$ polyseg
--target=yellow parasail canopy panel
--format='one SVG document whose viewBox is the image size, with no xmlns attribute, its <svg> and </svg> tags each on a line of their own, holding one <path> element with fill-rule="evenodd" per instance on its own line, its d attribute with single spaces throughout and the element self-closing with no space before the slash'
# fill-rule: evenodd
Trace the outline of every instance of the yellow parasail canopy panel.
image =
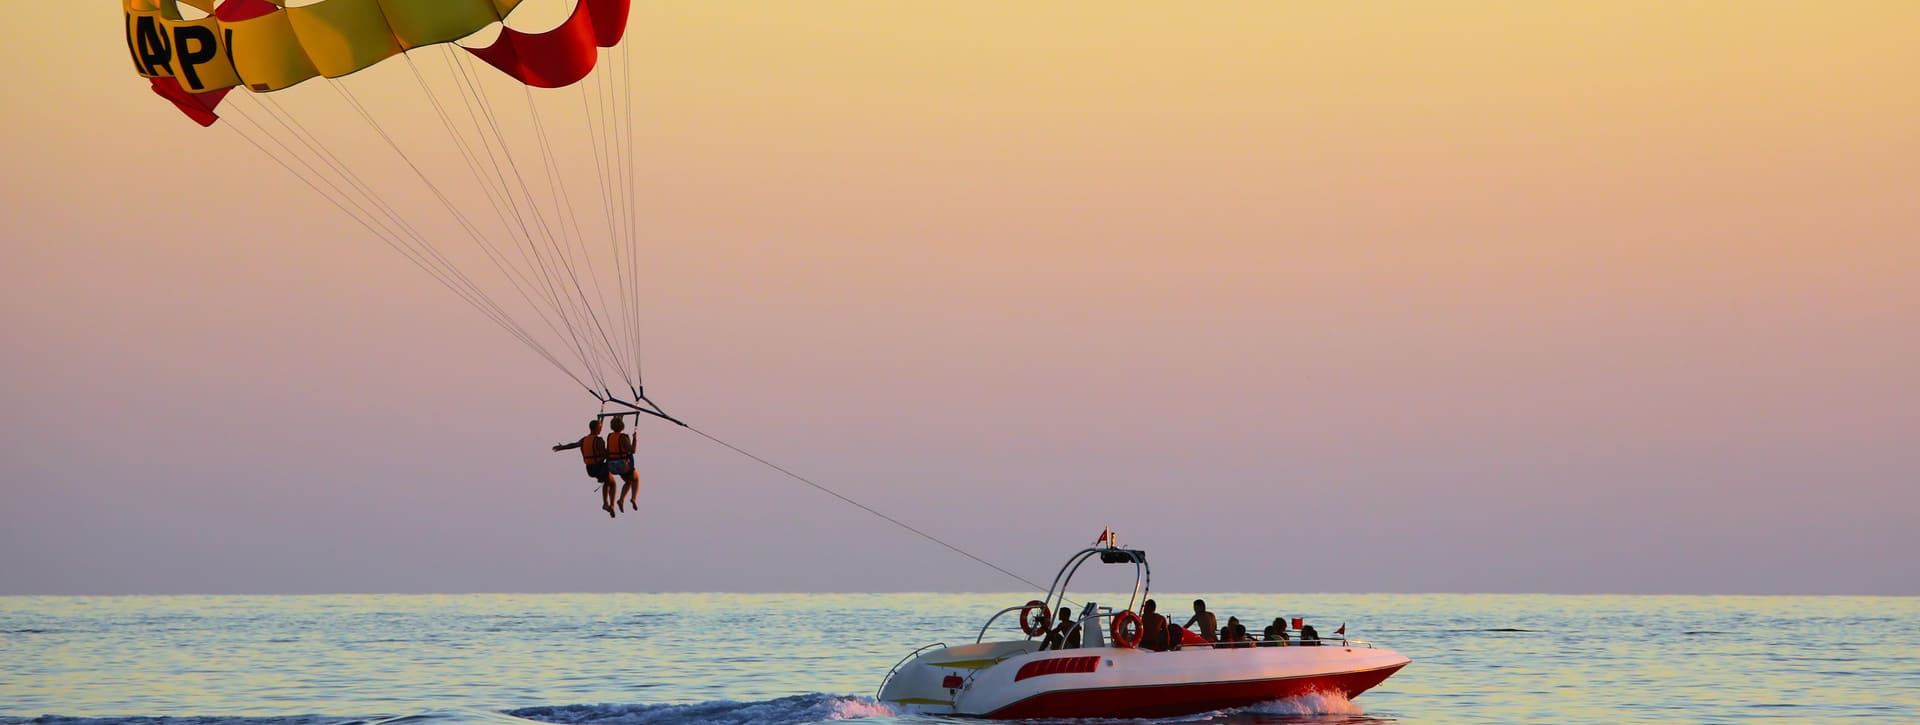
<svg viewBox="0 0 1920 725">
<path fill-rule="evenodd" d="M 319 73 L 329 78 L 348 75 L 399 53 L 402 49 L 383 13 L 378 0 L 330 0 L 312 5 L 287 8 L 285 12 L 301 47 Z"/>
<path fill-rule="evenodd" d="M 256 92 L 278 91 L 317 76 L 339 77 L 362 70 L 409 49 L 455 41 L 505 19 L 522 0 L 327 0 L 293 8 L 272 0 L 227 0 L 216 5 L 212 0 L 124 0 L 128 46 L 138 72 L 149 78 L 175 78 L 190 93 L 203 93 L 242 84 Z M 216 15 L 194 20 L 182 20 L 178 2 Z"/>
<path fill-rule="evenodd" d="M 466 37 L 506 16 L 520 0 L 498 4 L 495 0 L 381 0 L 380 4 L 394 36 L 405 49 L 452 42 Z"/>
<path fill-rule="evenodd" d="M 234 67 L 246 86 L 256 92 L 274 91 L 286 88 L 319 75 L 319 71 L 309 59 L 301 44 L 286 12 L 277 12 L 254 18 L 225 24 L 229 34 L 229 53 Z"/>
</svg>

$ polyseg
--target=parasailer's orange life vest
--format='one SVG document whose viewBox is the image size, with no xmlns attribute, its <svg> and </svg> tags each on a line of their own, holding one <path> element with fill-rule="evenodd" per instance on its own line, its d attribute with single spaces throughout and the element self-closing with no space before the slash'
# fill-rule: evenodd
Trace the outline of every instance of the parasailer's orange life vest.
<svg viewBox="0 0 1920 725">
<path fill-rule="evenodd" d="M 580 448 L 584 462 L 589 465 L 603 463 L 607 458 L 607 448 L 605 443 L 599 435 L 590 435 L 582 438 L 580 442 Z"/>
<path fill-rule="evenodd" d="M 635 451 L 632 437 L 622 432 L 617 432 L 610 435 L 608 439 L 608 449 L 606 457 L 612 460 L 631 458 Z"/>
</svg>

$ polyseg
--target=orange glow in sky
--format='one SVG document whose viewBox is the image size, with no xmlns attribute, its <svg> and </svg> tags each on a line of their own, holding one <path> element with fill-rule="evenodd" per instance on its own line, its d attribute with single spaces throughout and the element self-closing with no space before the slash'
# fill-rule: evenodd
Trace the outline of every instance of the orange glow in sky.
<svg viewBox="0 0 1920 725">
<path fill-rule="evenodd" d="M 1920 466 L 1920 2 L 855 2 L 639 2 L 629 38 L 636 68 L 648 388 L 676 414 L 1031 575 L 1108 524 L 1151 550 L 1180 590 L 1300 589 L 1236 574 L 1268 556 L 1326 573 L 1314 590 L 1920 593 L 1912 564 Z M 0 594 L 137 592 L 1007 589 L 1012 583 L 663 425 L 641 430 L 644 515 L 606 523 L 576 462 L 544 450 L 575 433 L 595 404 L 224 128 L 198 129 L 149 92 L 129 66 L 114 3 L 17 3 L 0 33 L 7 66 L 0 315 Z M 434 132 L 403 70 L 384 66 L 341 80 L 418 138 Z M 280 94 L 318 128 L 354 124 L 319 81 Z M 757 546 L 804 546 L 831 566 L 762 559 Z M 617 581 L 579 551 L 637 556 Z M 341 520 L 391 536 L 339 542 Z M 432 210 L 426 191 L 401 185 L 397 203 Z"/>
</svg>

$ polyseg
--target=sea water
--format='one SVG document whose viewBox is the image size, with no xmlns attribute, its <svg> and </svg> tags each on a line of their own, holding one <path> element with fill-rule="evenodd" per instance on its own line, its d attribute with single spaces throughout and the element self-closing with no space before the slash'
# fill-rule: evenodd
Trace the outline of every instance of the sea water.
<svg viewBox="0 0 1920 725">
<path fill-rule="evenodd" d="M 778 725 L 864 718 L 877 724 L 951 722 L 898 714 L 872 699 L 880 680 L 898 659 L 922 644 L 972 642 L 989 614 L 1030 598 L 1024 594 L 739 595 L 699 594 L 64 597 L 0 597 L 0 722 L 89 723 L 104 721 L 318 725 L 398 718 L 401 722 L 725 723 Z M 1176 720 L 1215 723 L 1714 723 L 1775 722 L 1920 723 L 1920 598 L 1469 595 L 1206 595 L 1214 612 L 1240 617 L 1255 632 L 1276 616 L 1305 617 L 1325 635 L 1339 628 L 1412 657 L 1413 664 L 1355 701 L 1319 696 Z M 1172 612 L 1185 609 L 1182 595 L 1159 595 Z"/>
</svg>

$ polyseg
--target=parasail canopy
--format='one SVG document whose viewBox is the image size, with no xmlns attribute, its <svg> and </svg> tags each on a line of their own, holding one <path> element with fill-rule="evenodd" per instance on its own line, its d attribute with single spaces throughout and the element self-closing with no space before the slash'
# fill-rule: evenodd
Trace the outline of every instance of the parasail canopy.
<svg viewBox="0 0 1920 725">
<path fill-rule="evenodd" d="M 136 71 L 160 94 L 201 126 L 226 128 L 303 182 L 319 199 L 336 208 L 599 400 L 675 422 L 706 439 L 1030 586 L 1039 585 L 922 530 L 669 416 L 647 398 L 641 375 L 641 251 L 638 214 L 631 44 L 625 42 L 631 0 L 572 0 L 563 21 L 536 33 L 508 27 L 527 7 L 554 0 L 301 0 L 124 0 L 126 41 Z M 404 67 L 418 94 L 396 94 L 385 84 L 374 101 L 363 100 L 348 78 L 391 60 Z M 323 124 L 278 98 L 318 86 L 311 101 L 337 97 Z M 428 118 L 436 133 L 408 138 L 403 121 Z M 409 203 L 408 185 L 433 203 Z M 491 42 L 471 42 L 498 25 Z M 348 132 L 354 118 L 365 128 L 358 135 Z M 570 146 L 589 158 L 566 158 Z M 486 66 L 505 74 L 483 78 Z M 458 250 L 447 239 L 470 242 Z"/>
<path fill-rule="evenodd" d="M 211 109 L 221 98 L 192 97 L 242 86 L 254 92 L 275 92 L 317 77 L 336 78 L 349 75 L 412 49 L 455 42 L 507 19 L 524 0 L 324 0 L 309 5 L 286 7 L 283 0 L 124 0 L 128 46 L 139 74 L 154 79 L 157 89 L 203 125 L 212 125 Z M 596 49 L 619 45 L 628 21 L 629 0 L 580 0 L 566 22 L 541 34 L 505 29 L 490 46 L 465 49 L 523 83 L 544 88 L 566 87 L 586 77 L 595 68 Z M 205 14 L 197 19 L 185 19 L 179 5 L 185 4 Z"/>
<path fill-rule="evenodd" d="M 339 0 L 124 0 L 126 44 L 135 70 L 159 94 L 200 125 L 228 127 L 372 234 L 606 404 L 621 403 L 666 417 L 646 399 L 641 378 L 639 256 L 631 52 L 624 44 L 631 0 Z M 347 78 L 394 59 L 408 74 L 379 79 L 377 95 L 364 100 Z M 309 112 L 277 99 L 315 86 L 330 108 Z M 537 4 L 560 20 L 536 32 L 519 29 L 513 23 Z M 434 134 L 408 136 L 404 128 L 425 118 L 439 122 Z M 393 93 L 396 81 L 412 81 L 417 92 Z"/>
</svg>

